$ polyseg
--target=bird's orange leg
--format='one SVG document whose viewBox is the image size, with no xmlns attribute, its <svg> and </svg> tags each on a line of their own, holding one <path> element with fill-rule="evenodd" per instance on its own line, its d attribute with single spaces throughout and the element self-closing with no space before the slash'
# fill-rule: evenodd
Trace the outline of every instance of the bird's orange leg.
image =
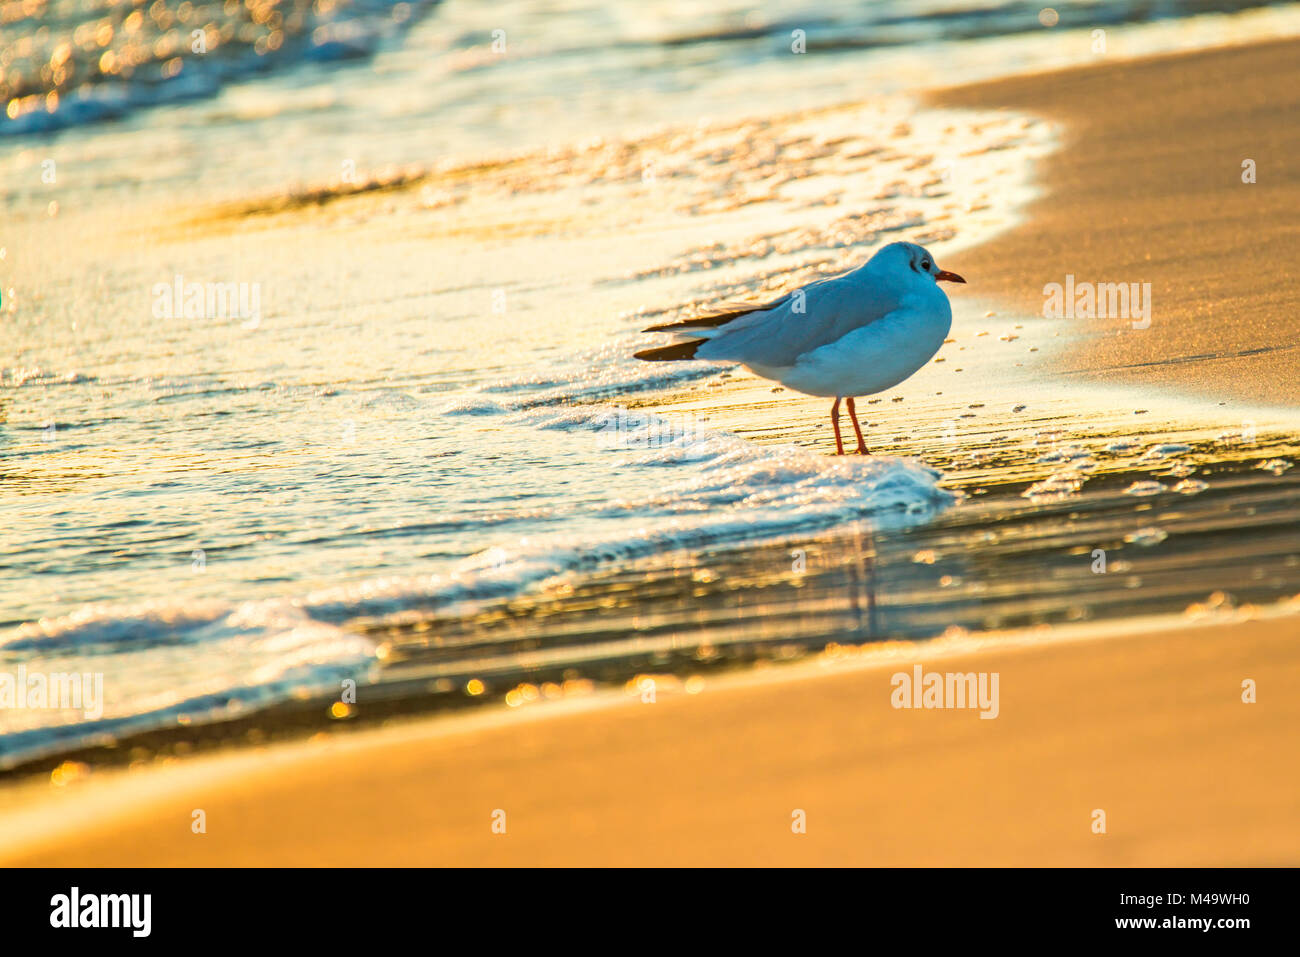
<svg viewBox="0 0 1300 957">
<path fill-rule="evenodd" d="M 838 455 L 844 455 L 839 424 L 839 410 L 841 398 L 837 397 L 832 407 L 831 414 Z"/>
<path fill-rule="evenodd" d="M 855 404 L 853 396 L 847 399 L 847 408 L 857 436 L 858 444 L 858 453 L 864 455 L 869 454 L 866 447 L 862 431 L 856 416 Z"/>
</svg>

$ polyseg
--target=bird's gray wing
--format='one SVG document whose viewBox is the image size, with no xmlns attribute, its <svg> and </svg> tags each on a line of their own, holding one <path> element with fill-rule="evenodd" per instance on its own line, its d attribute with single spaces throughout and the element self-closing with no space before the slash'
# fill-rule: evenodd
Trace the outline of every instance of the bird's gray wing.
<svg viewBox="0 0 1300 957">
<path fill-rule="evenodd" d="M 702 359 L 733 361 L 769 368 L 792 367 L 800 355 L 838 340 L 853 330 L 879 320 L 897 308 L 896 296 L 879 294 L 853 274 L 807 286 L 801 298 L 798 290 L 769 309 L 746 314 L 726 324 L 695 352 Z"/>
</svg>

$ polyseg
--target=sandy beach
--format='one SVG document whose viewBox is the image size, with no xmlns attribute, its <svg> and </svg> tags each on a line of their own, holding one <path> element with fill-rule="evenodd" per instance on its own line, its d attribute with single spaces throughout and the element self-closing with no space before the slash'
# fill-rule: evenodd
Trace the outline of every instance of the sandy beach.
<svg viewBox="0 0 1300 957">
<path fill-rule="evenodd" d="M 980 288 L 1012 301 L 1028 316 L 1042 315 L 1044 285 L 1073 274 L 1079 282 L 1151 282 L 1151 327 L 1139 331 L 1123 320 L 1077 320 L 1086 331 L 1080 348 L 1060 364 L 1059 373 L 1074 381 L 1167 386 L 1208 397 L 1271 404 L 1296 404 L 1294 384 L 1300 365 L 1300 274 L 1293 251 L 1300 234 L 1293 212 L 1300 207 L 1300 127 L 1292 120 L 1300 103 L 1300 42 L 1289 40 L 1009 79 L 937 93 L 935 101 L 950 106 L 1026 110 L 1062 121 L 1065 142 L 1042 166 L 1046 194 L 1029 208 L 1025 223 L 954 258 L 954 268 L 979 278 Z M 1243 161 L 1255 161 L 1256 183 L 1243 183 Z"/>
<path fill-rule="evenodd" d="M 666 689 L 652 704 L 618 692 L 515 710 L 496 705 L 468 718 L 428 718 L 375 729 L 114 770 L 15 781 L 0 797 L 0 861 L 8 865 L 1113 865 L 1295 865 L 1300 863 L 1300 773 L 1290 756 L 1300 715 L 1300 616 L 1243 612 L 1215 618 L 1137 619 L 1087 626 L 991 633 L 980 644 L 920 643 L 706 678 L 688 693 Z M 1153 283 L 1153 325 L 1139 331 L 1101 323 L 1055 364 L 1065 381 L 1155 385 L 1228 403 L 1294 404 L 1298 356 L 1293 212 L 1300 201 L 1299 130 L 1288 120 L 1300 95 L 1300 42 L 1293 40 L 1022 77 L 934 94 L 941 105 L 1029 111 L 1064 123 L 1064 142 L 1041 169 L 1043 194 L 1019 225 L 943 264 L 978 280 L 979 292 L 1031 317 L 1041 312 L 1043 284 L 1065 278 Z M 891 705 L 891 676 L 918 664 L 928 671 L 998 673 L 1001 696 L 998 718 L 982 721 L 974 710 L 900 710 Z M 738 431 L 768 441 L 824 435 L 823 407 L 811 401 L 791 403 L 780 428 L 742 406 Z M 1239 179 L 1245 157 L 1258 163 L 1257 184 Z M 758 385 L 743 381 L 729 395 L 758 397 Z M 206 816 L 206 834 L 190 830 L 196 809 Z M 1253 681 L 1259 700 L 1242 702 L 1244 681 Z M 791 832 L 797 811 L 806 813 L 806 833 Z M 1105 812 L 1105 833 L 1094 833 L 1096 811 Z"/>
<path fill-rule="evenodd" d="M 1295 865 L 1300 858 L 1300 833 L 1293 820 L 1300 770 L 1285 759 L 1300 712 L 1300 617 L 1264 621 L 1139 627 L 1132 634 L 991 636 L 987 649 L 947 655 L 937 646 L 771 669 L 645 702 L 635 695 L 566 713 L 520 711 L 475 719 L 418 722 L 380 731 L 104 776 L 42 794 L 40 809 L 8 817 L 0 857 L 7 865 L 289 865 L 293 866 L 566 865 L 1096 866 Z M 1000 713 L 987 721 L 972 710 L 904 710 L 891 707 L 891 677 L 920 663 L 927 671 L 999 673 Z M 1256 681 L 1258 703 L 1243 703 L 1241 681 Z M 206 812 L 207 833 L 190 833 L 194 810 Z M 794 812 L 806 812 L 806 833 L 791 832 Z M 1096 810 L 1105 811 L 1105 834 L 1092 832 Z M 504 811 L 505 833 L 493 833 L 497 811 Z"/>
</svg>

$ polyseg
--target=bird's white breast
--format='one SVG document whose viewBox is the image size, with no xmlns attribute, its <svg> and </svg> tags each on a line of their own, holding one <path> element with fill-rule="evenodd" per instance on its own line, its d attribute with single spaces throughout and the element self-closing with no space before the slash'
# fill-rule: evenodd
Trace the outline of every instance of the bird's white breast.
<svg viewBox="0 0 1300 957">
<path fill-rule="evenodd" d="M 751 367 L 752 371 L 806 394 L 829 397 L 870 395 L 894 387 L 923 367 L 941 347 L 951 328 L 951 309 L 943 292 L 936 289 L 935 294 L 909 298 L 898 309 L 873 323 L 854 330 L 836 341 L 801 355 L 794 366 L 779 369 Z"/>
</svg>

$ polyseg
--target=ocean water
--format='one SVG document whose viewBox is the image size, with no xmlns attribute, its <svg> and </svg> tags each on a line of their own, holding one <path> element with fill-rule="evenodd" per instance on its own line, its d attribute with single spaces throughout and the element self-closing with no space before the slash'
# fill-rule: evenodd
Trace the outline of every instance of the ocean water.
<svg viewBox="0 0 1300 957">
<path fill-rule="evenodd" d="M 1110 56 L 1176 49 L 1294 29 L 1296 8 L 1237 3 L 1063 5 L 1049 28 L 1038 4 L 970 2 L 746 5 L 474 3 L 71 3 L 3 4 L 0 20 L 0 332 L 0 672 L 102 674 L 101 712 L 0 709 L 0 764 L 333 693 L 344 679 L 379 685 L 399 660 L 460 688 L 487 657 L 526 672 L 525 655 L 544 654 L 562 677 L 581 678 L 594 653 L 588 640 L 504 639 L 484 622 L 534 595 L 585 594 L 628 617 L 598 634 L 603 675 L 629 676 L 644 649 L 634 596 L 670 567 L 707 586 L 702 557 L 849 533 L 900 541 L 971 507 L 948 468 L 903 455 L 834 459 L 807 441 L 755 441 L 710 402 L 734 377 L 724 365 L 648 365 L 629 358 L 644 326 L 728 299 L 756 297 L 859 264 L 879 243 L 908 238 L 945 253 L 1006 228 L 1035 193 L 1033 163 L 1057 147 L 1060 132 L 1040 117 L 924 109 L 913 94 L 925 87 L 1096 59 L 1094 29 L 1107 30 Z M 658 408 L 668 395 L 694 397 L 689 410 Z"/>
</svg>

